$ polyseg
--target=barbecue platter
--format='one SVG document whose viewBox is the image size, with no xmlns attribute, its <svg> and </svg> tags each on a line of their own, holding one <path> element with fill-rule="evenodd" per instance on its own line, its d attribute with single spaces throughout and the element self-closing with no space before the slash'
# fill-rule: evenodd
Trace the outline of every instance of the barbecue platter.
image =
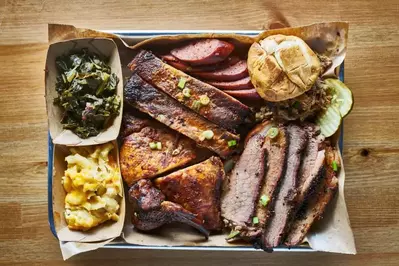
<svg viewBox="0 0 399 266">
<path fill-rule="evenodd" d="M 112 34 L 95 32 L 75 34 L 75 39 L 53 43 L 50 47 L 46 65 L 46 94 L 51 136 L 55 144 L 53 186 L 53 205 L 55 228 L 61 241 L 90 242 L 101 241 L 119 236 L 123 230 L 124 235 L 148 235 L 155 237 L 163 231 L 177 228 L 205 243 L 215 237 L 223 238 L 224 245 L 249 245 L 266 250 L 278 247 L 296 247 L 302 245 L 315 224 L 321 223 L 343 180 L 339 178 L 343 164 L 337 143 L 343 118 L 351 111 L 353 104 L 352 92 L 338 77 L 346 53 L 347 23 L 326 23 L 298 28 L 289 28 L 266 31 L 254 37 L 231 34 L 204 34 L 154 37 L 131 45 Z"/>
</svg>

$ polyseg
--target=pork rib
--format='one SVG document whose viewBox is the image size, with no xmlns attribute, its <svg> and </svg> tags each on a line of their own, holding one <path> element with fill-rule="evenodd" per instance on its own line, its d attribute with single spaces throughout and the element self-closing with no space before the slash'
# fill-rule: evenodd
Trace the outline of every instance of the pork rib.
<svg viewBox="0 0 399 266">
<path fill-rule="evenodd" d="M 150 52 L 143 50 L 135 57 L 129 65 L 130 69 L 147 82 L 158 88 L 190 109 L 216 124 L 227 129 L 232 130 L 236 129 L 239 125 L 243 124 L 250 113 L 250 109 L 239 101 L 218 89 L 210 85 L 190 76 L 179 70 L 165 63 Z M 205 105 L 198 104 L 202 95 L 209 98 L 209 103 Z M 188 90 L 184 95 L 183 89 Z M 181 83 L 182 79 L 185 82 Z"/>
<path fill-rule="evenodd" d="M 229 147 L 228 142 L 232 140 L 239 141 L 239 137 L 213 124 L 197 114 L 185 108 L 179 103 L 167 95 L 146 82 L 136 74 L 133 74 L 127 83 L 124 90 L 124 95 L 127 102 L 141 111 L 148 114 L 169 127 L 186 136 L 194 140 L 199 145 L 214 151 L 222 157 L 226 157 L 235 152 L 234 147 Z M 203 131 L 213 131 L 213 137 L 210 139 L 202 139 Z"/>
</svg>

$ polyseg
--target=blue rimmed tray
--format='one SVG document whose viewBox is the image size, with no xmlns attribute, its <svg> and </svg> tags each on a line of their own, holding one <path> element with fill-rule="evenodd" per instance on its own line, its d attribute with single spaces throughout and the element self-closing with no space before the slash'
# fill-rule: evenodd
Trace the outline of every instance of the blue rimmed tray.
<svg viewBox="0 0 399 266">
<path fill-rule="evenodd" d="M 260 33 L 262 31 L 245 31 L 223 30 L 212 30 L 214 31 L 205 30 L 189 31 L 191 30 L 177 31 L 146 31 L 138 30 L 134 31 L 124 30 L 107 30 L 106 32 L 112 33 L 120 36 L 123 38 L 131 38 L 139 41 L 157 36 L 170 35 L 191 34 L 214 33 L 221 33 L 230 34 L 232 33 L 244 35 L 254 36 Z M 233 246 L 229 247 L 209 246 L 167 246 L 137 245 L 125 243 L 111 243 L 104 246 L 106 248 L 131 249 L 142 249 L 165 250 L 185 250 L 230 251 L 260 251 L 250 246 Z M 48 219 L 50 230 L 57 239 L 57 235 L 55 229 L 53 214 L 52 189 L 53 163 L 53 144 L 49 133 L 48 136 Z M 289 248 L 282 247 L 280 248 L 274 248 L 274 251 L 284 251 L 307 252 L 311 252 L 315 251 L 308 247 L 301 247 Z M 339 141 L 339 146 L 342 154 L 343 146 L 343 125 L 342 123 Z M 344 64 L 340 65 L 339 80 L 344 81 Z"/>
</svg>

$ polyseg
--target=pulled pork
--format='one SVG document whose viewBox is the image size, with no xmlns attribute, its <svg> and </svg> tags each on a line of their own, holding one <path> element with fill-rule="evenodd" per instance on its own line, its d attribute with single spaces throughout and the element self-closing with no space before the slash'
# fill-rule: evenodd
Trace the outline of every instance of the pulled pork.
<svg viewBox="0 0 399 266">
<path fill-rule="evenodd" d="M 268 118 L 273 115 L 274 120 L 281 121 L 292 121 L 297 120 L 304 121 L 310 119 L 323 110 L 328 106 L 332 98 L 328 92 L 328 88 L 321 78 L 319 78 L 310 90 L 295 98 L 275 103 L 269 102 L 261 108 L 256 113 L 256 119 L 259 121 Z"/>
</svg>

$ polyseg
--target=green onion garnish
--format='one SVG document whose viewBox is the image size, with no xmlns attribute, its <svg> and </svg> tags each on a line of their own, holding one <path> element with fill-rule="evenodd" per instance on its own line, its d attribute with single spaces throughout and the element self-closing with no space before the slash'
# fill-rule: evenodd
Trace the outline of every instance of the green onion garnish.
<svg viewBox="0 0 399 266">
<path fill-rule="evenodd" d="M 332 165 L 333 171 L 337 172 L 338 170 L 338 165 L 336 161 L 334 160 L 332 163 Z"/>
<path fill-rule="evenodd" d="M 268 136 L 273 139 L 274 138 L 279 134 L 279 132 L 278 128 L 274 127 L 273 127 L 269 129 L 267 133 Z"/>
<path fill-rule="evenodd" d="M 156 148 L 159 150 L 163 149 L 162 148 L 162 146 L 161 142 L 157 142 L 156 144 Z"/>
<path fill-rule="evenodd" d="M 201 102 L 199 101 L 194 101 L 192 105 L 192 109 L 193 109 L 198 111 L 201 107 Z"/>
<path fill-rule="evenodd" d="M 184 89 L 186 82 L 187 81 L 186 78 L 182 77 L 179 79 L 178 85 L 177 85 L 180 89 Z"/>
<path fill-rule="evenodd" d="M 300 107 L 300 102 L 299 101 L 295 101 L 293 105 L 294 108 L 299 109 Z"/>
<path fill-rule="evenodd" d="M 237 141 L 235 140 L 231 140 L 229 141 L 228 142 L 228 147 L 233 147 L 237 145 Z"/>
<path fill-rule="evenodd" d="M 206 95 L 201 95 L 200 98 L 200 103 L 203 105 L 208 105 L 210 102 L 210 100 L 208 96 Z"/>
<path fill-rule="evenodd" d="M 191 97 L 190 91 L 191 92 L 189 88 L 185 88 L 184 90 L 183 88 L 183 95 L 188 98 Z"/>
<path fill-rule="evenodd" d="M 262 206 L 267 206 L 267 205 L 269 201 L 270 200 L 268 196 L 264 195 L 262 195 L 260 199 L 260 204 L 261 202 Z"/>
<path fill-rule="evenodd" d="M 259 218 L 255 216 L 254 218 L 253 216 L 253 220 L 252 220 L 254 225 L 259 223 Z"/>
<path fill-rule="evenodd" d="M 209 140 L 213 138 L 214 134 L 212 130 L 207 130 L 202 132 L 202 137 L 205 139 Z"/>
<path fill-rule="evenodd" d="M 230 239 L 235 237 L 241 233 L 238 231 L 232 230 L 234 231 L 231 231 L 229 235 L 228 235 L 226 239 Z"/>
<path fill-rule="evenodd" d="M 153 150 L 157 148 L 157 144 L 154 142 L 150 142 L 152 143 L 149 143 L 150 148 Z"/>
</svg>

